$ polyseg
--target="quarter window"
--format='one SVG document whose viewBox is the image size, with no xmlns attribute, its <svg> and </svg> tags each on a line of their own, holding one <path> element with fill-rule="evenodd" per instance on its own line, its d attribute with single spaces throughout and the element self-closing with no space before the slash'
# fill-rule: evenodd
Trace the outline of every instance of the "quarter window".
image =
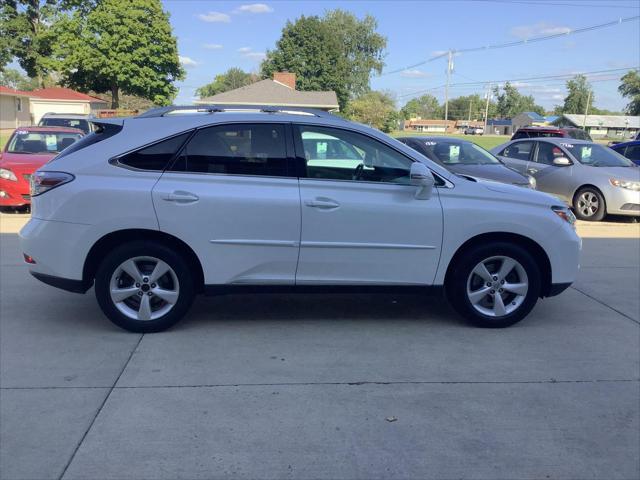
<svg viewBox="0 0 640 480">
<path fill-rule="evenodd" d="M 264 124 L 239 124 L 223 125 L 204 128 L 198 131 L 188 143 L 170 170 L 184 172 L 241 175 L 287 176 L 287 160 L 285 134 L 285 126 L 278 124 Z"/>
<path fill-rule="evenodd" d="M 531 151 L 533 150 L 534 142 L 526 141 L 514 143 L 506 147 L 500 154 L 502 156 L 515 159 L 524 161 L 528 161 L 531 155 Z"/>
<path fill-rule="evenodd" d="M 119 159 L 119 163 L 141 170 L 148 170 L 161 171 L 165 169 L 170 161 L 178 151 L 190 133 L 185 133 L 180 135 L 173 137 L 144 148 L 125 155 Z"/>
<path fill-rule="evenodd" d="M 300 152 L 304 152 L 304 160 L 302 176 L 319 179 L 377 182 L 404 184 L 409 184 L 409 176 L 412 160 L 380 142 L 367 136 L 350 131 L 324 127 L 302 125 L 296 127 L 297 133 L 297 145 Z"/>
</svg>

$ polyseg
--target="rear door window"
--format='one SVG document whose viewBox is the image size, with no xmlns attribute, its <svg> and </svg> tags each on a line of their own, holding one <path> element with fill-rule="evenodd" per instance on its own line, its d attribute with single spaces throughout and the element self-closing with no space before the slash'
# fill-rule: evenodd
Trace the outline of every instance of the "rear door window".
<svg viewBox="0 0 640 480">
<path fill-rule="evenodd" d="M 640 145 L 627 146 L 624 155 L 627 158 L 636 162 L 640 161 Z"/>
<path fill-rule="evenodd" d="M 238 175 L 288 176 L 288 164 L 286 143 L 286 127 L 281 124 L 265 123 L 263 124 L 234 124 L 213 126 L 198 130 L 189 141 L 170 170 L 180 172 Z M 319 149 L 324 148 L 329 152 L 329 145 L 315 147 Z"/>
</svg>

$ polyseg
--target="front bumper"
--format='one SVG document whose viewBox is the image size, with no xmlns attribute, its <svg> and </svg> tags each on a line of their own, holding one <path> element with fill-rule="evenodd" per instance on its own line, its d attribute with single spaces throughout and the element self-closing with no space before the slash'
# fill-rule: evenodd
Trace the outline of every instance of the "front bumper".
<svg viewBox="0 0 640 480">
<path fill-rule="evenodd" d="M 640 216 L 640 191 L 634 191 L 627 189 L 612 186 L 605 192 L 605 199 L 607 207 L 607 213 L 610 214 L 619 215 Z"/>
<path fill-rule="evenodd" d="M 17 207 L 30 205 L 30 186 L 26 181 L 22 180 L 15 181 L 0 179 L 0 206 L 6 206 Z"/>
</svg>

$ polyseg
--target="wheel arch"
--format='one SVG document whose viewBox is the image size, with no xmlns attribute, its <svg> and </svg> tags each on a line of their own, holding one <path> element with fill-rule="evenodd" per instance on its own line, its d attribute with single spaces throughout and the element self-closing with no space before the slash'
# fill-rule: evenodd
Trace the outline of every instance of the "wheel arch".
<svg viewBox="0 0 640 480">
<path fill-rule="evenodd" d="M 590 183 L 585 183 L 576 188 L 572 196 L 572 206 L 573 206 L 577 196 L 579 192 L 586 188 L 591 188 L 598 191 L 601 196 L 602 196 L 603 200 L 605 203 L 605 211 L 606 209 L 606 200 L 604 194 L 600 188 L 594 184 Z"/>
<path fill-rule="evenodd" d="M 196 292 L 202 292 L 204 288 L 204 273 L 200 260 L 192 249 L 185 242 L 174 236 L 161 231 L 142 229 L 128 229 L 112 232 L 102 237 L 93 244 L 86 257 L 83 268 L 83 282 L 87 285 L 92 285 L 101 260 L 104 256 L 105 252 L 125 243 L 132 241 L 154 241 L 171 247 L 182 255 L 189 265 L 190 269 L 193 273 Z"/>
<path fill-rule="evenodd" d="M 526 236 L 509 232 L 491 232 L 477 235 L 464 242 L 456 251 L 452 257 L 447 268 L 444 283 L 446 287 L 458 261 L 463 254 L 470 249 L 480 245 L 485 245 L 491 242 L 503 242 L 512 243 L 521 247 L 528 251 L 534 258 L 540 269 L 541 277 L 541 297 L 549 296 L 552 283 L 552 272 L 551 263 L 546 252 L 537 242 Z"/>
</svg>

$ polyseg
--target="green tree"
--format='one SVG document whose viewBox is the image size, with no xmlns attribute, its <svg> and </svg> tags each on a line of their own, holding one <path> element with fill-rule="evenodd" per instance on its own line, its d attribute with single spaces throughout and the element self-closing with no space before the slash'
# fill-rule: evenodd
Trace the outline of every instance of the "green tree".
<svg viewBox="0 0 640 480">
<path fill-rule="evenodd" d="M 301 17 L 292 22 L 287 22 L 274 50 L 269 51 L 261 67 L 261 73 L 264 78 L 270 78 L 275 71 L 288 71 L 296 74 L 296 87 L 301 91 L 316 90 L 332 90 L 336 92 L 341 109 L 345 109 L 349 99 L 369 91 L 369 80 L 372 72 L 380 72 L 383 66 L 382 57 L 387 40 L 375 31 L 377 24 L 373 17 L 368 16 L 361 20 L 347 12 L 338 10 L 327 13 L 323 18 L 317 16 Z"/>
<path fill-rule="evenodd" d="M 594 97 L 592 88 L 586 77 L 583 75 L 576 75 L 574 78 L 567 81 L 566 86 L 568 93 L 561 108 L 559 109 L 559 113 L 576 114 L 583 114 L 586 109 L 588 100 L 590 105 L 594 105 Z"/>
<path fill-rule="evenodd" d="M 436 97 L 428 93 L 417 98 L 412 99 L 407 102 L 401 110 L 401 114 L 404 119 L 419 117 L 426 119 L 438 119 L 442 118 L 443 113 L 443 108 Z"/>
<path fill-rule="evenodd" d="M 370 76 L 373 72 L 380 74 L 384 66 L 384 52 L 387 42 L 386 38 L 376 32 L 378 25 L 376 20 L 372 15 L 367 15 L 361 20 L 348 11 L 337 9 L 326 13 L 324 20 L 332 34 L 337 37 L 342 47 L 341 49 L 348 62 L 348 74 L 346 80 L 346 87 L 353 99 L 369 91 Z"/>
<path fill-rule="evenodd" d="M 468 120 L 470 115 L 470 120 L 480 120 L 484 119 L 486 104 L 486 98 L 484 98 L 478 94 L 473 94 L 454 98 L 449 101 L 449 105 L 448 116 L 450 120 Z M 489 110 L 488 114 L 491 118 L 495 113 L 495 105 L 493 102 L 489 102 Z"/>
<path fill-rule="evenodd" d="M 40 86 L 44 87 L 47 75 L 51 70 L 52 45 L 54 41 L 53 28 L 57 14 L 63 6 L 59 0 L 2 0 L 0 8 L 0 67 L 4 66 L 14 58 L 17 58 L 19 64 L 29 77 L 36 78 Z"/>
<path fill-rule="evenodd" d="M 241 68 L 233 67 L 228 70 L 224 73 L 215 76 L 213 82 L 204 85 L 196 90 L 196 93 L 200 98 L 212 96 L 217 94 L 251 84 L 259 80 L 258 76 L 254 74 L 245 72 Z"/>
<path fill-rule="evenodd" d="M 148 99 L 157 105 L 166 105 L 171 103 L 177 92 L 174 82 L 184 78 L 184 71 L 179 62 L 176 37 L 173 36 L 168 13 L 163 10 L 160 0 L 101 0 L 94 9 L 87 13 L 77 10 L 57 22 L 55 32 L 58 40 L 54 50 L 56 65 L 62 75 L 62 84 L 84 91 L 110 92 L 112 97 L 112 108 L 118 108 L 120 92 Z"/>
<path fill-rule="evenodd" d="M 619 93 L 624 97 L 629 99 L 630 101 L 625 108 L 625 112 L 629 115 L 637 116 L 640 115 L 640 75 L 637 70 L 631 70 L 622 77 L 620 86 L 618 88 Z"/>
<path fill-rule="evenodd" d="M 536 104 L 533 96 L 527 96 L 520 94 L 516 87 L 506 82 L 501 92 L 496 85 L 493 92 L 496 102 L 495 114 L 501 118 L 512 118 L 520 113 L 530 111 L 543 115 L 545 114 L 545 109 L 541 106 Z"/>
<path fill-rule="evenodd" d="M 38 88 L 39 87 L 37 79 L 30 78 L 24 75 L 18 70 L 9 68 L 0 69 L 0 85 L 14 89 L 26 91 L 30 91 Z"/>
<path fill-rule="evenodd" d="M 370 91 L 351 101 L 345 111 L 346 117 L 350 119 L 373 127 L 388 133 L 396 129 L 399 117 L 393 96 L 389 92 Z"/>
</svg>

